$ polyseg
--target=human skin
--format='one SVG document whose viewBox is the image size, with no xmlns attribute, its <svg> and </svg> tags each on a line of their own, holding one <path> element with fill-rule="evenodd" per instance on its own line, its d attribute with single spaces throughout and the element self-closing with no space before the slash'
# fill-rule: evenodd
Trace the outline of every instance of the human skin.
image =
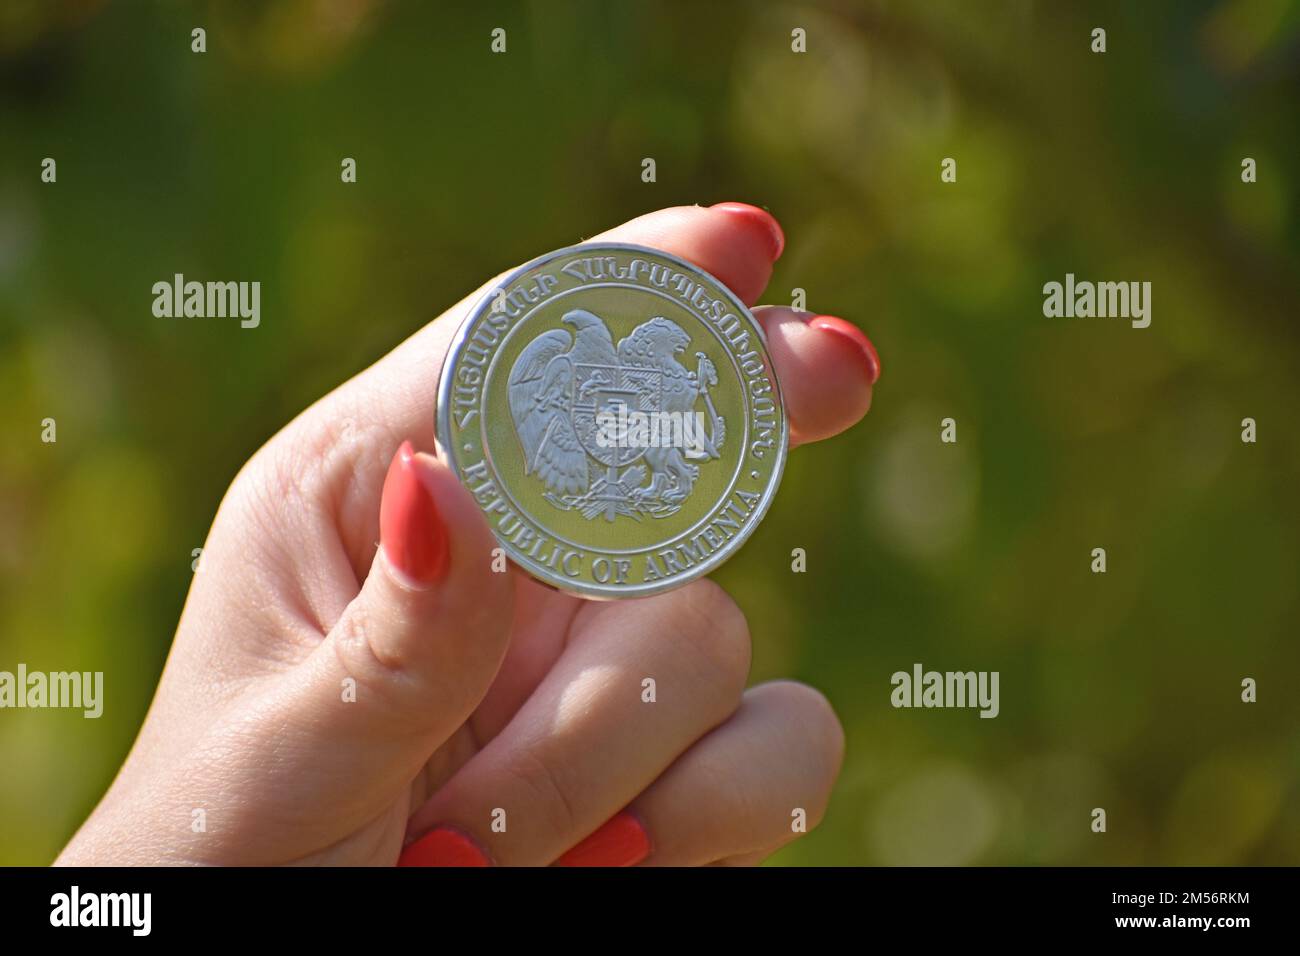
<svg viewBox="0 0 1300 956">
<path fill-rule="evenodd" d="M 751 645 L 745 615 L 721 588 L 707 579 L 642 599 L 595 603 L 544 587 L 520 572 L 492 570 L 494 541 L 477 503 L 433 451 L 438 371 L 454 331 L 489 283 L 298 416 L 252 457 L 230 486 L 213 523 L 150 711 L 119 776 L 55 863 L 71 865 L 217 864 L 222 865 L 687 865 L 755 863 L 795 837 L 792 814 L 801 807 L 811 829 L 822 817 L 842 759 L 843 732 L 826 698 L 803 684 L 780 680 L 746 689 Z M 768 306 L 756 310 L 783 390 L 793 446 L 830 437 L 858 421 L 869 407 L 880 364 L 866 336 L 844 320 Z M 651 246 L 696 263 L 752 305 L 766 285 L 785 240 L 774 218 L 750 205 L 726 204 L 654 211 L 591 239 Z M 656 679 L 657 702 L 641 701 L 643 678 Z"/>
</svg>

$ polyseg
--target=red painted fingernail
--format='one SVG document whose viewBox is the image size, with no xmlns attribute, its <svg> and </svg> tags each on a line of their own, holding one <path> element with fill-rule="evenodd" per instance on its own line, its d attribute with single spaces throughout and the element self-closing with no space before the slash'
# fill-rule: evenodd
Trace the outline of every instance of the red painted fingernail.
<svg viewBox="0 0 1300 956">
<path fill-rule="evenodd" d="M 750 204 L 738 202 L 722 202 L 709 208 L 723 211 L 744 219 L 762 230 L 769 247 L 771 260 L 775 262 L 782 254 L 785 243 L 784 233 L 777 220 L 766 210 Z"/>
<path fill-rule="evenodd" d="M 431 831 L 404 849 L 400 855 L 397 865 L 401 867 L 486 867 L 490 865 L 488 857 L 473 840 L 460 831 L 447 827 L 440 827 Z"/>
<path fill-rule="evenodd" d="M 449 560 L 448 538 L 430 490 L 421 476 L 422 466 L 410 442 L 405 440 L 392 460 L 384 485 L 381 501 L 381 545 L 391 565 L 415 585 L 426 586 L 439 580 L 445 571 Z"/>
<path fill-rule="evenodd" d="M 639 819 L 630 811 L 624 810 L 612 818 L 584 840 L 566 853 L 557 861 L 556 865 L 566 867 L 623 867 L 635 865 L 645 859 L 650 854 L 651 846 L 647 831 Z"/>
<path fill-rule="evenodd" d="M 874 346 L 860 328 L 849 322 L 835 316 L 817 315 L 808 322 L 809 327 L 828 331 L 851 342 L 864 359 L 869 384 L 874 385 L 881 375 L 881 363 Z"/>
</svg>

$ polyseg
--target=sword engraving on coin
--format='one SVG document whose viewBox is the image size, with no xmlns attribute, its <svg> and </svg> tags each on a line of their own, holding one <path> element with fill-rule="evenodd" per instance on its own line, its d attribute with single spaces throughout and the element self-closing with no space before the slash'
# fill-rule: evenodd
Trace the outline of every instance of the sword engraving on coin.
<svg viewBox="0 0 1300 956">
<path fill-rule="evenodd" d="M 442 370 L 437 411 L 439 449 L 476 498 L 504 551 L 514 562 L 545 582 L 594 598 L 653 594 L 707 573 L 736 551 L 768 509 L 780 478 L 788 445 L 787 422 L 761 329 L 744 305 L 714 277 L 671 255 L 635 246 L 610 244 L 561 249 L 520 268 L 489 291 L 467 317 L 450 348 Z"/>
</svg>

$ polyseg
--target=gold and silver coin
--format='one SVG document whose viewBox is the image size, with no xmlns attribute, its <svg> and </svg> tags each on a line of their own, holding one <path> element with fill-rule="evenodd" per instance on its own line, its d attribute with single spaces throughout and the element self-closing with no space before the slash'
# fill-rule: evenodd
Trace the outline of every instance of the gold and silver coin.
<svg viewBox="0 0 1300 956">
<path fill-rule="evenodd" d="M 562 249 L 530 262 L 496 284 L 469 313 L 446 356 L 439 387 L 438 426 L 440 452 L 477 500 L 506 556 L 543 582 L 590 597 L 616 598 L 646 595 L 681 585 L 714 569 L 737 550 L 763 517 L 776 493 L 788 448 L 788 427 L 778 385 L 760 328 L 748 310 L 720 281 L 691 264 L 662 252 L 625 244 L 595 244 Z"/>
</svg>

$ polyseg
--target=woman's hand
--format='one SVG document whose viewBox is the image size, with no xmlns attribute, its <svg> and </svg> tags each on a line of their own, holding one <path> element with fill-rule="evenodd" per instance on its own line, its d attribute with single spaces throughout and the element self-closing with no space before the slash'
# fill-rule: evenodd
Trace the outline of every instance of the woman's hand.
<svg viewBox="0 0 1300 956">
<path fill-rule="evenodd" d="M 106 796 L 57 861 L 66 864 L 476 864 L 696 864 L 757 861 L 794 837 L 791 813 L 802 807 L 811 827 L 821 816 L 841 761 L 842 732 L 829 705 L 814 689 L 782 681 L 745 690 L 751 642 L 743 613 L 719 587 L 705 579 L 651 598 L 591 603 L 491 568 L 494 540 L 474 500 L 441 461 L 411 448 L 433 449 L 437 377 L 450 339 L 481 289 L 295 419 L 251 459 L 232 484 L 212 527 L 156 697 L 135 746 Z M 869 342 L 849 323 L 772 307 L 757 310 L 785 396 L 794 444 L 841 432 L 866 413 L 879 366 Z M 765 286 L 784 242 L 777 222 L 753 206 L 726 204 L 655 211 L 595 238 L 652 246 L 695 262 L 752 304 Z M 645 677 L 656 680 L 656 703 L 641 700 Z"/>
</svg>

